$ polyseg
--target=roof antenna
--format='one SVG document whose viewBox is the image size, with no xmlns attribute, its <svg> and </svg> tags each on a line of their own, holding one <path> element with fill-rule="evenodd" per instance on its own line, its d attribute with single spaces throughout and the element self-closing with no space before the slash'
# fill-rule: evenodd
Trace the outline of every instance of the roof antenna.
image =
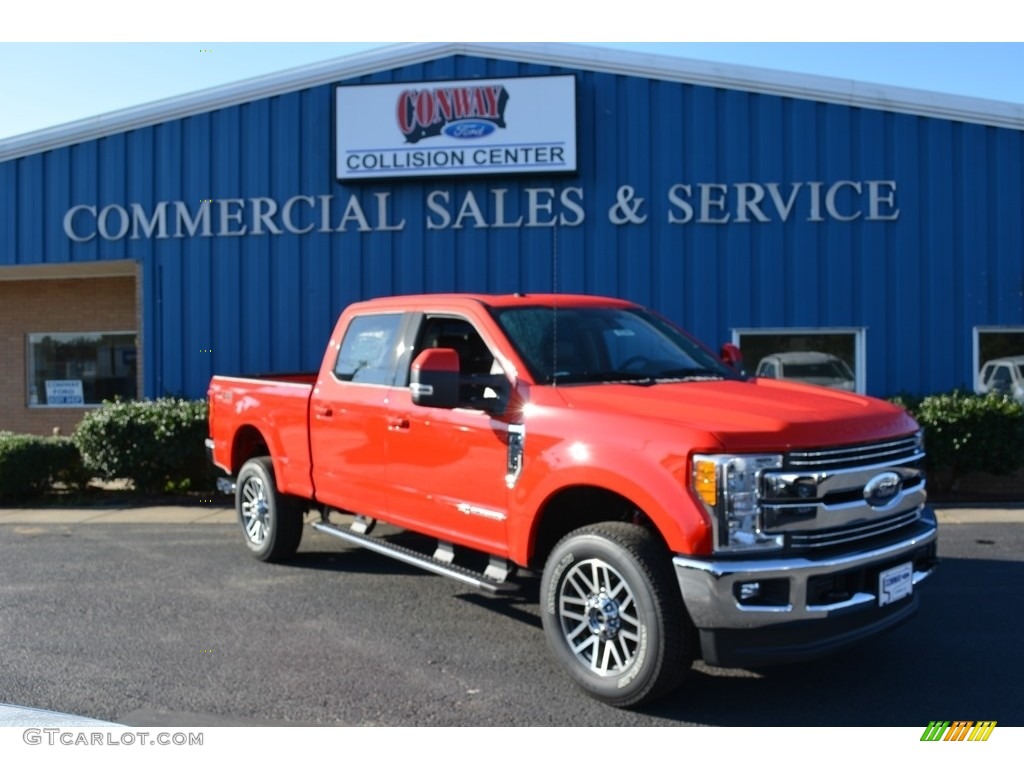
<svg viewBox="0 0 1024 768">
<path fill-rule="evenodd" d="M 557 350 L 558 346 L 557 327 L 557 305 L 554 296 L 557 292 L 557 223 L 552 229 L 552 312 L 553 316 L 552 335 L 552 365 L 551 380 L 552 386 L 557 386 Z"/>
</svg>

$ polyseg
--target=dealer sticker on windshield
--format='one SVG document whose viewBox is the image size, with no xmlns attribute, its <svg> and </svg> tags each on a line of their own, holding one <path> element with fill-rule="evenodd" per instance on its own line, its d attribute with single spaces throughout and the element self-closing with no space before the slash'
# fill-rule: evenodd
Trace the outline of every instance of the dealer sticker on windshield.
<svg viewBox="0 0 1024 768">
<path fill-rule="evenodd" d="M 913 564 L 909 562 L 883 571 L 879 575 L 879 605 L 883 606 L 897 601 L 912 594 L 913 585 L 912 581 L 913 575 Z"/>
</svg>

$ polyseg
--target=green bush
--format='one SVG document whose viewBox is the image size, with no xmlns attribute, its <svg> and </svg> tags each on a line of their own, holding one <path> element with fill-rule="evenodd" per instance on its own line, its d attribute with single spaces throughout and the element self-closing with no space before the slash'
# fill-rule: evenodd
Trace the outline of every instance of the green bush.
<svg viewBox="0 0 1024 768">
<path fill-rule="evenodd" d="M 958 479 L 971 472 L 986 472 L 999 475 L 1011 474 L 1024 466 L 1024 406 L 1007 396 L 992 393 L 984 396 L 957 390 L 946 394 L 932 395 L 919 400 L 897 397 L 891 400 L 908 409 L 924 430 L 927 455 L 926 470 L 939 489 L 947 490 L 954 487 Z"/>
<path fill-rule="evenodd" d="M 923 398 L 919 396 L 906 393 L 902 393 L 888 398 L 889 402 L 899 406 L 906 410 L 912 414 L 916 414 L 919 408 Z"/>
<path fill-rule="evenodd" d="M 146 492 L 165 492 L 211 489 L 215 482 L 215 472 L 206 457 L 204 441 L 207 435 L 207 404 L 205 400 L 194 401 L 176 398 L 163 398 L 151 401 L 105 401 L 102 406 L 86 414 L 72 438 L 80 450 L 85 468 L 104 480 L 129 479 L 137 489 Z"/>
<path fill-rule="evenodd" d="M 0 501 L 18 501 L 40 496 L 50 490 L 55 481 L 80 488 L 87 483 L 88 477 L 82 466 L 80 453 L 69 437 L 47 437 L 0 432 Z"/>
</svg>

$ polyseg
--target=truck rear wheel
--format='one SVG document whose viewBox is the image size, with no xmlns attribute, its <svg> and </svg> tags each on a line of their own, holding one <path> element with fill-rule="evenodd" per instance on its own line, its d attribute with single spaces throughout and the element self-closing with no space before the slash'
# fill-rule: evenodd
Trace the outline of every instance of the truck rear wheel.
<svg viewBox="0 0 1024 768">
<path fill-rule="evenodd" d="M 258 560 L 273 562 L 289 558 L 296 552 L 301 538 L 303 522 L 301 500 L 278 492 L 272 463 L 270 457 L 257 457 L 248 460 L 242 467 L 236 481 L 236 508 L 248 548 Z"/>
<path fill-rule="evenodd" d="M 670 555 L 651 531 L 629 523 L 607 522 L 580 528 L 559 541 L 549 557 L 541 580 L 542 618 L 549 645 L 575 682 L 591 696 L 615 707 L 637 706 L 668 694 L 678 686 L 692 663 L 694 650 L 693 632 L 671 569 Z"/>
</svg>

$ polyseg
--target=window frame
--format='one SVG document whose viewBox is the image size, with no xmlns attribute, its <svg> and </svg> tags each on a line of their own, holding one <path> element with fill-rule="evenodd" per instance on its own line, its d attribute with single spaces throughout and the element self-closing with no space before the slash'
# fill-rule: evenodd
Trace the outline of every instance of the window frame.
<svg viewBox="0 0 1024 768">
<path fill-rule="evenodd" d="M 853 339 L 853 356 L 854 392 L 865 396 L 867 388 L 866 345 L 867 326 L 842 326 L 840 327 L 780 327 L 758 328 L 731 328 L 731 341 L 742 350 L 742 337 L 755 335 L 760 336 L 800 336 L 851 335 Z M 745 365 L 753 367 L 748 369 L 750 375 L 754 376 L 758 361 L 750 360 L 744 355 Z"/>
<path fill-rule="evenodd" d="M 972 330 L 972 371 L 969 384 L 971 391 L 977 392 L 983 365 L 991 360 L 999 359 L 1003 357 L 1024 356 L 1024 325 L 975 325 Z M 1019 355 L 1000 355 L 989 360 L 981 360 L 981 338 L 983 334 L 1001 334 L 1020 334 L 1022 343 L 1022 350 Z"/>
</svg>

